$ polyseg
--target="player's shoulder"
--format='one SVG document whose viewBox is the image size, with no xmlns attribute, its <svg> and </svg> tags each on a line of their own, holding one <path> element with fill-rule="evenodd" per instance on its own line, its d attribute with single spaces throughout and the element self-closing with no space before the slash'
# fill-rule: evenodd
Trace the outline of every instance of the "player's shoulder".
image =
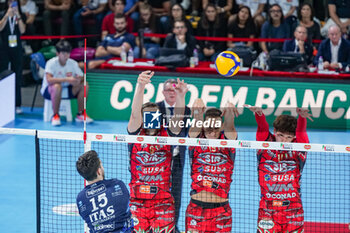
<svg viewBox="0 0 350 233">
<path fill-rule="evenodd" d="M 57 62 L 58 64 L 58 57 L 56 56 L 50 59 L 46 62 L 46 66 L 52 65 L 56 65 Z"/>
<path fill-rule="evenodd" d="M 73 59 L 69 58 L 68 57 L 67 64 L 67 65 L 74 66 L 78 66 L 78 62 Z"/>
</svg>

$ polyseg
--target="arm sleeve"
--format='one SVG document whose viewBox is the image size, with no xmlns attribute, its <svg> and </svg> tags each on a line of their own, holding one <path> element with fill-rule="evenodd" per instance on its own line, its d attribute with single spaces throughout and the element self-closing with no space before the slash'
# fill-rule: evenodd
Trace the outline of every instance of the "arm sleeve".
<svg viewBox="0 0 350 233">
<path fill-rule="evenodd" d="M 258 127 L 256 135 L 256 140 L 259 141 L 266 141 L 268 139 L 269 135 L 269 126 L 267 122 L 264 114 L 263 113 L 260 117 L 258 114 L 255 114 L 255 117 Z"/>
<path fill-rule="evenodd" d="M 297 121 L 296 136 L 296 142 L 301 143 L 309 143 L 308 135 L 307 134 L 306 129 L 307 123 L 307 119 L 303 117 L 299 116 Z"/>
</svg>

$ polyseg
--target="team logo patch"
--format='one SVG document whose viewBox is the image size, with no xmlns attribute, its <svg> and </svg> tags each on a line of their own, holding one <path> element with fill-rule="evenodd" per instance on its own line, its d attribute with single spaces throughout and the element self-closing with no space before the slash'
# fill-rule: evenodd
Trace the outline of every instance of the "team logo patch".
<svg viewBox="0 0 350 233">
<path fill-rule="evenodd" d="M 258 227 L 266 230 L 271 229 L 274 227 L 274 222 L 271 220 L 260 220 L 258 224 Z"/>
</svg>

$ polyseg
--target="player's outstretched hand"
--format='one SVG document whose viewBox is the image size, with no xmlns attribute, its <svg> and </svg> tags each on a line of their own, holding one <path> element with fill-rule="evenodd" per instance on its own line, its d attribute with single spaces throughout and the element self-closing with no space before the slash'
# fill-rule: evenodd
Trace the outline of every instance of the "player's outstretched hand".
<svg viewBox="0 0 350 233">
<path fill-rule="evenodd" d="M 177 84 L 173 84 L 176 92 L 178 94 L 176 95 L 185 96 L 185 94 L 186 94 L 188 90 L 187 83 L 184 82 L 184 80 L 179 80 L 181 79 L 177 78 Z"/>
<path fill-rule="evenodd" d="M 154 74 L 154 72 L 149 70 L 145 71 L 140 74 L 139 75 L 137 81 L 137 83 L 143 86 L 144 86 L 152 81 L 151 80 L 151 79 Z"/>
<path fill-rule="evenodd" d="M 304 118 L 306 118 L 313 122 L 312 115 L 310 114 L 308 109 L 305 109 L 299 108 L 297 106 L 296 110 L 298 115 Z"/>
<path fill-rule="evenodd" d="M 206 109 L 206 107 L 202 99 L 199 98 L 195 100 L 192 106 L 192 114 L 195 116 L 203 116 L 204 113 Z"/>
<path fill-rule="evenodd" d="M 246 104 L 242 106 L 246 107 L 244 108 L 247 108 L 254 113 L 255 113 L 259 116 L 261 116 L 263 113 L 261 108 L 259 107 L 253 106 Z"/>
<path fill-rule="evenodd" d="M 232 102 L 227 102 L 225 106 L 222 110 L 222 115 L 220 116 L 228 117 L 232 116 L 233 117 L 238 117 L 239 115 L 239 113 L 237 109 L 234 104 L 230 103 Z"/>
</svg>

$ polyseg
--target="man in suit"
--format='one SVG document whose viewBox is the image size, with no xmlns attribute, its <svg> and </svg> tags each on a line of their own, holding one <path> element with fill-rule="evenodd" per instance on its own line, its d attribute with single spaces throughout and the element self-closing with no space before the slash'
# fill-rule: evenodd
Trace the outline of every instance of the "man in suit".
<svg viewBox="0 0 350 233">
<path fill-rule="evenodd" d="M 302 54 L 309 65 L 312 61 L 312 56 L 313 50 L 312 45 L 306 42 L 307 36 L 307 29 L 303 26 L 299 26 L 295 29 L 294 34 L 294 39 L 288 40 L 285 41 L 283 45 L 283 52 L 291 52 L 298 53 Z"/>
<path fill-rule="evenodd" d="M 172 173 L 172 194 L 175 200 L 175 219 L 176 225 L 179 218 L 179 213 L 181 205 L 182 185 L 183 172 L 184 164 L 185 160 L 186 146 L 173 146 L 172 149 L 173 156 Z M 157 103 L 162 114 L 162 116 L 165 120 L 166 124 L 168 124 L 169 118 L 174 114 L 174 110 L 176 98 L 176 94 L 174 86 L 178 82 L 174 79 L 169 79 L 164 82 L 163 89 L 164 100 Z M 178 137 L 187 137 L 189 128 L 183 127 Z M 185 106 L 185 110 L 184 123 L 186 121 L 191 112 L 189 107 Z M 177 227 L 176 228 L 176 232 L 180 232 Z"/>
<path fill-rule="evenodd" d="M 322 41 L 319 47 L 317 55 L 314 60 L 314 65 L 317 65 L 319 57 L 322 56 L 323 58 L 323 65 L 324 69 L 345 69 L 350 63 L 350 42 L 349 42 L 341 37 L 341 31 L 338 25 L 334 25 L 329 28 L 328 33 L 328 39 Z"/>
</svg>

